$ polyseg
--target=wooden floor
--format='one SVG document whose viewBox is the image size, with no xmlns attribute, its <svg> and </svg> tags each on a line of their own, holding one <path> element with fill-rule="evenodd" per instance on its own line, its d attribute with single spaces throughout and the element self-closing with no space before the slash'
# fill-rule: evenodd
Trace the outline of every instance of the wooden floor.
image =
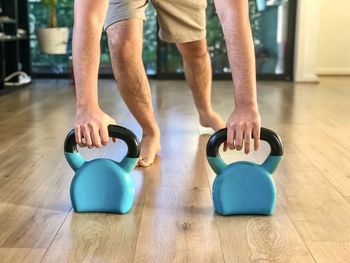
<svg viewBox="0 0 350 263">
<path fill-rule="evenodd" d="M 72 212 L 69 195 L 69 188 L 73 173 L 63 157 L 63 143 L 66 133 L 71 129 L 74 115 L 74 92 L 67 82 L 38 81 L 31 87 L 0 97 L 0 262 L 20 263 L 27 262 L 102 262 L 265 262 L 350 262 L 350 78 L 323 78 L 321 84 L 296 84 L 280 82 L 263 82 L 258 84 L 259 102 L 263 126 L 273 129 L 281 135 L 285 146 L 285 158 L 274 176 L 278 193 L 277 209 L 272 217 L 250 216 L 220 217 L 212 212 L 211 185 L 215 176 L 206 161 L 205 148 L 209 136 L 200 134 L 197 114 L 193 105 L 190 92 L 183 81 L 152 81 L 153 102 L 162 133 L 162 150 L 154 165 L 146 169 L 136 169 L 133 173 L 136 183 L 136 196 L 133 210 L 126 215 L 86 214 L 76 214 Z M 113 81 L 103 80 L 100 86 L 100 101 L 103 108 L 110 114 L 117 117 L 118 123 L 132 129 L 139 137 L 142 133 L 135 120 L 127 110 L 114 86 Z M 214 82 L 213 101 L 215 109 L 226 119 L 233 108 L 231 82 Z M 101 156 L 120 159 L 127 149 L 119 140 L 118 143 L 99 150 L 81 150 L 86 158 Z M 244 157 L 242 153 L 231 152 L 224 155 L 224 159 L 229 162 L 241 159 L 263 161 L 269 150 L 268 145 L 264 144 L 259 152 Z"/>
</svg>

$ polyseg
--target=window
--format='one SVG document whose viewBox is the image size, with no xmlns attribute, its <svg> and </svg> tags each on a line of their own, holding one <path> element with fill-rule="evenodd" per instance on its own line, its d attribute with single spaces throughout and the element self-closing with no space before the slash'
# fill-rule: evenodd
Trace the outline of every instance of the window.
<svg viewBox="0 0 350 263">
<path fill-rule="evenodd" d="M 293 50 L 295 14 L 295 0 L 249 0 L 249 8 L 256 55 L 257 72 L 258 76 L 263 77 L 291 79 L 293 72 Z M 183 74 L 182 60 L 174 44 L 166 44 L 158 39 L 155 11 L 150 4 L 146 11 L 147 18 L 144 28 L 144 42 L 143 59 L 147 74 L 168 77 L 175 77 Z M 68 46 L 68 54 L 59 56 L 41 54 L 35 32 L 35 28 L 47 26 L 48 12 L 43 6 L 40 0 L 29 0 L 30 12 L 29 16 L 30 24 L 32 58 L 33 74 L 53 73 L 60 74 L 69 73 L 69 58 L 71 54 L 71 42 Z M 214 76 L 230 77 L 230 68 L 228 63 L 226 47 L 220 24 L 214 6 L 213 0 L 209 0 L 207 11 L 207 32 L 208 48 L 212 62 Z M 73 27 L 73 1 L 61 0 L 58 6 L 58 16 L 59 26 Z M 112 75 L 106 34 L 103 33 L 101 44 L 101 65 L 100 74 Z"/>
<path fill-rule="evenodd" d="M 295 1 L 281 0 L 249 0 L 249 11 L 256 56 L 256 69 L 258 78 L 265 78 L 292 79 L 293 75 L 293 56 L 295 12 Z M 230 78 L 231 76 L 226 47 L 221 26 L 214 7 L 214 0 L 209 0 L 207 11 L 207 35 L 208 49 L 211 59 L 214 76 Z M 174 44 L 159 43 L 160 49 L 159 67 L 158 72 L 166 77 L 170 77 L 183 72 L 182 62 L 179 54 Z"/>
</svg>

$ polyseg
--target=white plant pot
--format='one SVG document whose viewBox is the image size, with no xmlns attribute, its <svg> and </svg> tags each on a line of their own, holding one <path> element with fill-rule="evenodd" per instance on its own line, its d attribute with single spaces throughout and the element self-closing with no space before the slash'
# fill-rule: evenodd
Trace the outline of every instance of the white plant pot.
<svg viewBox="0 0 350 263">
<path fill-rule="evenodd" d="M 41 52 L 48 54 L 58 54 L 56 55 L 62 54 L 66 54 L 67 52 L 67 47 L 69 35 L 69 28 L 65 28 L 61 27 L 63 28 L 41 28 L 36 30 L 36 32 L 39 42 L 39 44 Z"/>
</svg>

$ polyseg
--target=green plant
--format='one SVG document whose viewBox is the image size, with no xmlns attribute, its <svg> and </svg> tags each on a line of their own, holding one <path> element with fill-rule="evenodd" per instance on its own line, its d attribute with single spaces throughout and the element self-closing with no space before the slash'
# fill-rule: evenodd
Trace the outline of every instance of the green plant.
<svg viewBox="0 0 350 263">
<path fill-rule="evenodd" d="M 42 4 L 48 9 L 48 27 L 56 27 L 58 26 L 57 21 L 57 8 L 58 6 L 63 7 L 70 7 L 71 3 L 70 0 L 42 0 Z"/>
<path fill-rule="evenodd" d="M 48 8 L 49 16 L 48 26 L 51 27 L 57 27 L 57 0 L 42 0 L 43 5 L 47 8 Z"/>
</svg>

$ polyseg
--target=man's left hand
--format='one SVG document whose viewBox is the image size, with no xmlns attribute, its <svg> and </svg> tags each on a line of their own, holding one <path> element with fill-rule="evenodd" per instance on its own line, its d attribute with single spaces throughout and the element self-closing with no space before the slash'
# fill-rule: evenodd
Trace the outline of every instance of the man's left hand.
<svg viewBox="0 0 350 263">
<path fill-rule="evenodd" d="M 232 149 L 242 150 L 244 142 L 244 149 L 247 155 L 250 151 L 250 147 L 252 135 L 254 139 L 254 148 L 255 152 L 259 147 L 260 143 L 260 135 L 261 121 L 259 112 L 257 106 L 237 106 L 229 118 L 226 125 L 227 127 L 227 142 L 224 146 L 224 152 L 227 148 Z"/>
</svg>

